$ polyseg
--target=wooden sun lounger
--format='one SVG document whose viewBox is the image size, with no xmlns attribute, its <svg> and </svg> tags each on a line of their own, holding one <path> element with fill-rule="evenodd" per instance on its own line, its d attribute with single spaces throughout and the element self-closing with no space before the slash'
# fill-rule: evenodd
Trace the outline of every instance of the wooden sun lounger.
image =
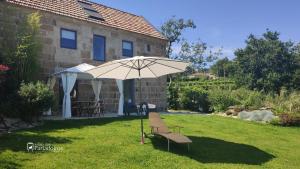
<svg viewBox="0 0 300 169">
<path fill-rule="evenodd" d="M 175 130 L 177 127 L 178 131 L 179 132 L 171 132 L 160 117 L 159 113 L 154 112 L 150 112 L 149 115 L 149 123 L 151 128 L 151 132 L 152 134 L 161 136 L 167 139 L 168 141 L 168 150 L 169 152 L 169 148 L 170 140 L 175 142 L 179 144 L 187 144 L 188 146 L 188 151 L 189 149 L 189 144 L 193 142 L 187 137 L 181 134 L 180 133 L 180 128 L 183 128 L 179 126 L 174 126 Z"/>
</svg>

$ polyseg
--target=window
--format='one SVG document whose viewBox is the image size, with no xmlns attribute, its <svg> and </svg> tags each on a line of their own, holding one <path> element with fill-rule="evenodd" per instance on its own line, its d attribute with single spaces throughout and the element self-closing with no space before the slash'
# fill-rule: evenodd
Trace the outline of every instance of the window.
<svg viewBox="0 0 300 169">
<path fill-rule="evenodd" d="M 104 20 L 101 14 L 94 8 L 93 8 L 92 4 L 86 1 L 81 1 L 79 0 L 78 2 L 81 7 L 88 16 L 89 18 L 97 20 L 101 20 L 104 21 Z"/>
<path fill-rule="evenodd" d="M 125 56 L 129 57 L 133 57 L 133 42 L 123 40 L 122 43 L 122 55 Z"/>
<path fill-rule="evenodd" d="M 61 41 L 60 39 L 61 43 L 61 48 L 76 49 L 77 47 L 77 38 L 76 31 L 65 29 L 62 28 L 61 31 Z"/>
<path fill-rule="evenodd" d="M 99 61 L 105 61 L 105 37 L 103 36 L 98 35 L 94 35 L 93 42 L 93 59 Z"/>
<path fill-rule="evenodd" d="M 146 44 L 146 50 L 147 52 L 151 52 L 151 45 L 150 44 Z"/>
</svg>

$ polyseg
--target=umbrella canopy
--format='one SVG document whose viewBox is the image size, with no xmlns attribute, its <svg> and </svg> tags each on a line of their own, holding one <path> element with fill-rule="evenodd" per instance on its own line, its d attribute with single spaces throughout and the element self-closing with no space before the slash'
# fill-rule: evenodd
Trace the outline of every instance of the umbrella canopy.
<svg viewBox="0 0 300 169">
<path fill-rule="evenodd" d="M 106 78 L 123 80 L 132 79 L 139 79 L 139 98 L 141 102 L 141 84 L 140 80 L 143 78 L 157 78 L 166 75 L 185 71 L 189 63 L 177 60 L 174 60 L 162 57 L 154 57 L 136 56 L 132 58 L 111 61 L 96 67 L 85 72 L 91 74 L 95 78 Z M 144 144 L 144 140 L 143 123 L 142 113 L 140 111 L 141 121 L 141 143 Z"/>
<path fill-rule="evenodd" d="M 109 78 L 123 80 L 129 79 L 148 78 L 157 78 L 164 75 L 182 72 L 185 70 L 188 65 L 188 63 L 177 60 L 167 59 L 169 58 L 157 57 L 134 56 L 136 57 L 131 58 L 111 61 L 101 65 L 95 68 L 88 70 L 87 73 L 91 74 L 95 78 Z"/>
<path fill-rule="evenodd" d="M 85 63 L 81 63 L 83 64 L 80 64 L 76 66 L 64 69 L 64 70 L 59 71 L 53 74 L 56 76 L 58 76 L 64 73 L 76 73 L 77 75 L 77 79 L 93 79 L 93 77 L 89 74 L 85 72 L 89 70 L 90 70 L 94 68 L 95 68 L 95 66 Z"/>
</svg>

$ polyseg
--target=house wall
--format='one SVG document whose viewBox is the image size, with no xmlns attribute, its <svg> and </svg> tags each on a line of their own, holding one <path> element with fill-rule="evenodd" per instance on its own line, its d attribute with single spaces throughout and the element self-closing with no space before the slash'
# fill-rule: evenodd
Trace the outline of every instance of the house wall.
<svg viewBox="0 0 300 169">
<path fill-rule="evenodd" d="M 88 63 L 96 66 L 105 62 L 93 61 L 93 34 L 104 36 L 106 37 L 106 61 L 125 58 L 126 57 L 122 57 L 122 40 L 128 40 L 133 42 L 134 55 L 145 55 L 164 56 L 166 41 L 164 40 L 126 31 L 119 29 L 103 26 L 97 24 L 70 18 L 41 11 L 39 12 L 42 16 L 41 21 L 41 36 L 43 47 L 39 60 L 42 68 L 41 75 L 41 79 L 45 80 L 53 73 L 61 69 L 77 65 L 81 63 Z M 165 77 L 158 79 L 142 80 L 142 93 L 144 100 L 150 103 L 156 104 L 159 110 L 163 110 L 166 109 L 166 78 Z M 119 94 L 118 89 L 114 80 L 104 80 L 101 91 L 100 97 L 104 100 L 105 108 L 106 112 L 116 112 L 118 107 Z M 60 29 L 63 28 L 69 29 L 77 31 L 77 50 L 60 48 Z M 91 86 L 89 81 L 79 81 L 79 99 L 85 99 L 94 97 Z M 16 25 L 26 18 L 26 14 L 33 12 L 32 9 L 20 7 L 15 7 L 14 15 L 9 16 L 15 20 Z M 3 16 L 3 9 L 8 4 L 0 3 L 0 16 Z M 146 44 L 151 44 L 151 52 L 146 52 Z M 57 82 L 55 88 L 56 94 L 58 95 L 59 86 Z M 138 92 L 136 92 L 136 102 L 139 102 L 138 97 Z M 136 91 L 138 91 L 137 87 L 136 83 Z"/>
</svg>

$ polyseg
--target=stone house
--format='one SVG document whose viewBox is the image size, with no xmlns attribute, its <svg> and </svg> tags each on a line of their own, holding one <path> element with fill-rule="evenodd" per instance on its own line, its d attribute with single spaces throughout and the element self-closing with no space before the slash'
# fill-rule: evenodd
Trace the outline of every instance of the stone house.
<svg viewBox="0 0 300 169">
<path fill-rule="evenodd" d="M 2 9 L 8 6 L 14 8 L 14 12 L 13 16 L 17 25 L 20 20 L 24 19 L 27 14 L 37 11 L 41 14 L 41 31 L 40 31 L 43 47 L 40 58 L 40 64 L 42 68 L 41 75 L 41 79 L 46 80 L 52 74 L 64 68 L 75 66 L 82 63 L 87 63 L 96 66 L 102 64 L 107 61 L 131 57 L 136 55 L 153 56 L 164 56 L 167 39 L 162 35 L 143 17 L 132 14 L 116 9 L 85 0 L 5 0 L 0 2 L 0 16 L 4 16 Z M 166 94 L 166 76 L 159 79 L 142 80 L 142 90 L 144 101 L 155 104 L 159 110 L 165 110 L 167 105 Z M 115 80 L 104 80 L 101 89 L 100 98 L 104 101 L 105 112 L 116 112 L 118 105 L 119 95 L 117 86 Z M 74 88 L 76 91 L 76 99 L 85 100 L 94 97 L 90 83 L 82 80 L 78 80 Z M 130 99 L 138 104 L 138 88 L 135 80 L 124 81 L 124 89 L 125 101 Z M 60 104 L 61 104 L 61 82 L 57 82 L 54 88 L 55 92 Z"/>
</svg>

